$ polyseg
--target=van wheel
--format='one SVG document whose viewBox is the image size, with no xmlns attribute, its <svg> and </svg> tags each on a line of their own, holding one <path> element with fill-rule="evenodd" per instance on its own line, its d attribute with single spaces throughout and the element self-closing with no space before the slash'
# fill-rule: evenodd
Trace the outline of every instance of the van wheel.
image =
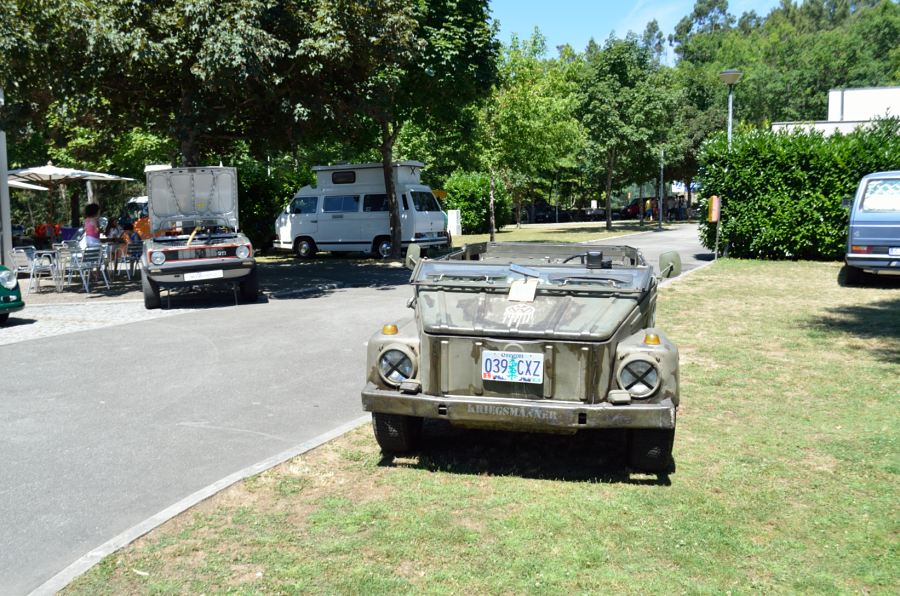
<svg viewBox="0 0 900 596">
<path fill-rule="evenodd" d="M 669 465 L 673 448 L 675 429 L 629 429 L 628 434 L 628 446 L 629 464 L 633 469 L 655 472 L 665 471 Z"/>
<path fill-rule="evenodd" d="M 859 285 L 863 282 L 864 271 L 858 268 L 847 265 L 844 267 L 845 271 L 845 283 L 848 285 Z"/>
<path fill-rule="evenodd" d="M 159 287 L 157 283 L 151 280 L 146 273 L 147 272 L 142 271 L 142 288 L 145 306 L 146 309 L 155 309 L 160 308 L 161 304 Z"/>
<path fill-rule="evenodd" d="M 380 237 L 375 240 L 373 244 L 373 252 L 381 258 L 386 258 L 390 257 L 391 253 L 391 243 L 389 238 L 384 237 Z"/>
<path fill-rule="evenodd" d="M 311 258 L 316 254 L 317 250 L 315 243 L 311 239 L 305 238 L 301 238 L 295 241 L 295 252 L 297 256 L 302 259 L 307 259 Z"/>
</svg>

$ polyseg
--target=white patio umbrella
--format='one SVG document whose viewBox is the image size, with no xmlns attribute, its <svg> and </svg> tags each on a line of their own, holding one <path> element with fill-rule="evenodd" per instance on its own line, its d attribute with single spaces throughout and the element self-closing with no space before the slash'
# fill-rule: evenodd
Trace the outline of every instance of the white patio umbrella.
<svg viewBox="0 0 900 596">
<path fill-rule="evenodd" d="M 11 186 L 15 182 L 32 183 L 46 188 L 51 192 L 50 199 L 50 224 L 53 225 L 53 190 L 60 185 L 78 181 L 124 181 L 133 179 L 114 175 L 74 169 L 57 167 L 48 162 L 47 166 L 42 166 L 8 171 L 8 179 Z"/>
<path fill-rule="evenodd" d="M 8 186 L 14 188 L 29 190 L 38 191 L 48 191 L 48 188 L 31 184 L 16 181 L 12 181 L 8 180 Z"/>
</svg>

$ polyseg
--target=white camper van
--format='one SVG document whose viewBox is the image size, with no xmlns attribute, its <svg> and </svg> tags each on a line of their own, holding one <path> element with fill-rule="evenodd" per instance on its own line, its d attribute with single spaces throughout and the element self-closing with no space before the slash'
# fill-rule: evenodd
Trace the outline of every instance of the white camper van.
<svg viewBox="0 0 900 596">
<path fill-rule="evenodd" d="M 383 257 L 388 256 L 391 250 L 389 213 L 382 163 L 348 165 L 316 166 L 317 184 L 299 190 L 275 222 L 277 236 L 274 245 L 277 250 L 293 251 L 301 258 L 309 258 L 319 251 L 329 251 L 335 254 L 359 251 L 372 252 Z M 393 163 L 394 181 L 400 216 L 402 245 L 404 249 L 413 243 L 425 247 L 447 245 L 446 220 L 440 205 L 429 187 L 420 183 L 420 171 L 424 164 L 416 160 Z"/>
</svg>

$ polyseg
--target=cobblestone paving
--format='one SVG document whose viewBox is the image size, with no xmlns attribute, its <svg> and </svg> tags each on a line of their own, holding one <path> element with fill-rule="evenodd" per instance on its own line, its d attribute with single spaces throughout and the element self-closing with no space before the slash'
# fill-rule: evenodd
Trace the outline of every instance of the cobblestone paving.
<svg viewBox="0 0 900 596">
<path fill-rule="evenodd" d="M 177 315 L 195 310 L 191 308 L 181 308 L 146 310 L 142 300 L 129 300 L 125 301 L 99 301 L 90 303 L 47 304 L 29 305 L 23 310 L 12 314 L 7 323 L 0 328 L 0 345 L 6 345 L 29 340 L 50 337 L 70 333 Z"/>
</svg>

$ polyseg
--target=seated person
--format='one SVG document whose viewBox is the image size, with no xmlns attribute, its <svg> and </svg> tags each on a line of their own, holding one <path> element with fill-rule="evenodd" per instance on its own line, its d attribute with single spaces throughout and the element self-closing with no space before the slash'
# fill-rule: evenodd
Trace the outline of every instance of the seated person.
<svg viewBox="0 0 900 596">
<path fill-rule="evenodd" d="M 124 223 L 123 226 L 123 230 L 120 236 L 121 239 L 125 240 L 126 243 L 141 242 L 142 240 L 141 235 L 134 230 L 134 225 L 130 223 Z"/>
</svg>

